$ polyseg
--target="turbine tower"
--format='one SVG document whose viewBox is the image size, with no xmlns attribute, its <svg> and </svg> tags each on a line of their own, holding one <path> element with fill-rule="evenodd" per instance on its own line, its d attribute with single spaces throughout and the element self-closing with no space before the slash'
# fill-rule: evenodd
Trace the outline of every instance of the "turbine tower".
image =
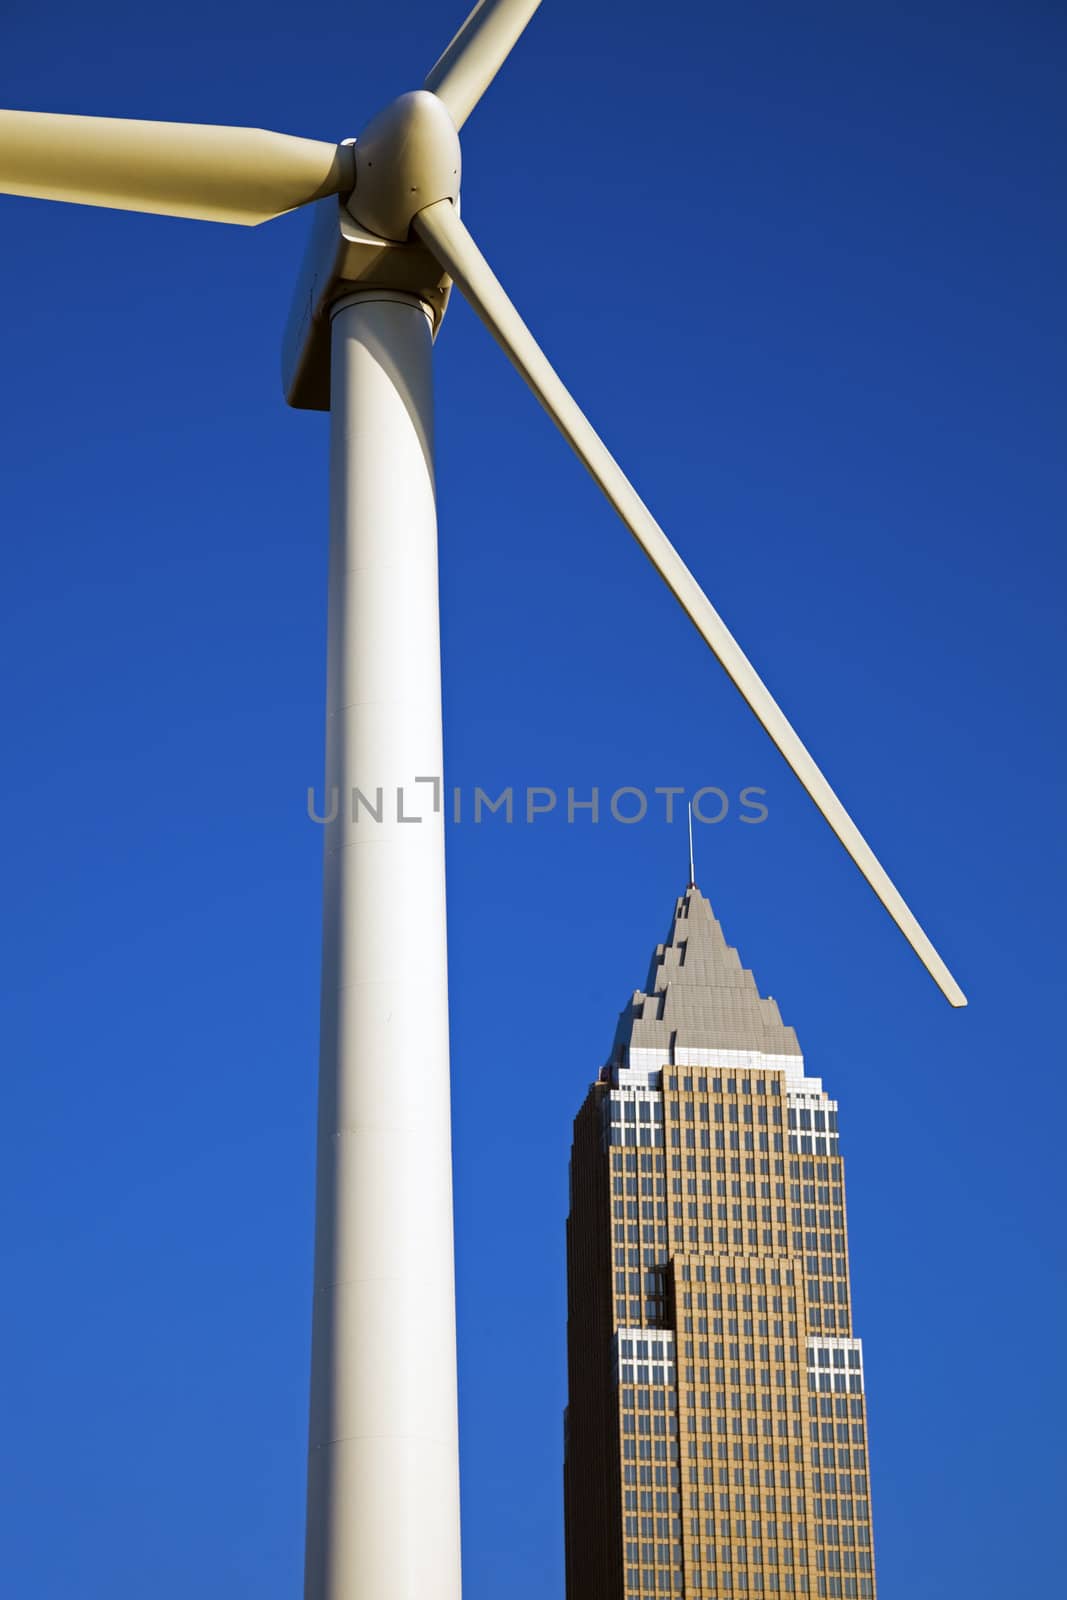
<svg viewBox="0 0 1067 1600">
<path fill-rule="evenodd" d="M 951 1004 L 966 1004 L 961 990 L 722 619 L 541 352 L 459 217 L 460 131 L 536 10 L 540 0 L 481 0 L 418 89 L 390 103 L 355 140 L 335 144 L 246 129 L 0 111 L 0 192 L 252 226 L 305 204 L 313 209 L 310 239 L 285 338 L 283 368 L 288 403 L 332 413 L 325 792 L 338 803 L 325 831 L 321 1043 L 305 1600 L 459 1600 L 461 1589 L 452 1221 L 439 634 L 431 363 L 433 344 L 453 282 L 465 296 L 617 511 Z"/>
</svg>

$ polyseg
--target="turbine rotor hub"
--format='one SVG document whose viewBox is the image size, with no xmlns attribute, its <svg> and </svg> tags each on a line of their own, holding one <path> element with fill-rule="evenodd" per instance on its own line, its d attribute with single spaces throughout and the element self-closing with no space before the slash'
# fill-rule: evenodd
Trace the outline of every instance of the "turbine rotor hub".
<svg viewBox="0 0 1067 1600">
<path fill-rule="evenodd" d="M 346 203 L 348 210 L 363 227 L 394 243 L 408 240 L 413 216 L 430 204 L 443 199 L 458 200 L 461 175 L 460 137 L 444 102 L 428 90 L 418 90 L 400 96 L 372 119 L 354 145 L 356 186 Z"/>
</svg>

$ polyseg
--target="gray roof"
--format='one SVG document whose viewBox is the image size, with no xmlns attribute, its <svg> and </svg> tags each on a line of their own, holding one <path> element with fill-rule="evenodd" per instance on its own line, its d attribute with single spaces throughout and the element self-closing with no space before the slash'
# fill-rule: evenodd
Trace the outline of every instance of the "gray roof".
<svg viewBox="0 0 1067 1600">
<path fill-rule="evenodd" d="M 775 1000 L 761 997 L 752 972 L 742 966 L 737 950 L 729 945 L 707 899 L 692 884 L 678 901 L 666 943 L 656 946 L 644 991 L 637 991 L 620 1017 L 612 1053 L 613 1062 L 619 1062 L 626 1047 L 662 1050 L 667 1058 L 672 1047 L 758 1051 L 775 1055 L 801 1055 L 795 1031 L 783 1023 Z"/>
</svg>

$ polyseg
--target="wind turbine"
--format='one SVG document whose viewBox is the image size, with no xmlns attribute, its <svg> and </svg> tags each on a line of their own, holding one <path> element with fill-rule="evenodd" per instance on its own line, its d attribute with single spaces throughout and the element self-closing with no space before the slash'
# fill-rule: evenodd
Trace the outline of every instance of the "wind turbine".
<svg viewBox="0 0 1067 1600">
<path fill-rule="evenodd" d="M 325 791 L 341 800 L 325 831 L 322 1015 L 305 1594 L 308 1600 L 459 1600 L 460 1560 L 446 963 L 439 635 L 431 377 L 432 346 L 453 283 L 460 289 L 606 495 L 950 1003 L 967 1003 L 958 985 L 724 622 L 541 352 L 459 216 L 461 129 L 537 9 L 540 0 L 481 0 L 418 89 L 391 102 L 354 142 L 324 143 L 260 130 L 0 111 L 0 192 L 252 226 L 301 206 L 314 208 L 310 241 L 286 333 L 283 362 L 289 404 L 331 412 L 331 511 Z M 425 802 L 416 827 L 401 798 L 421 781 Z"/>
</svg>

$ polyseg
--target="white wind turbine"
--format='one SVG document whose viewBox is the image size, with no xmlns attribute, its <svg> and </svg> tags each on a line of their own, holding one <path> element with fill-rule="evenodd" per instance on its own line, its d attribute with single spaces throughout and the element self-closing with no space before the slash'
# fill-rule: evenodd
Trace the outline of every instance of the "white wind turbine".
<svg viewBox="0 0 1067 1600">
<path fill-rule="evenodd" d="M 346 802 L 326 828 L 319 1132 L 305 1594 L 313 1600 L 459 1600 L 460 1564 L 446 962 L 439 637 L 431 382 L 431 346 L 454 281 L 594 477 L 952 1006 L 967 1003 L 959 987 L 737 642 L 535 343 L 459 216 L 459 132 L 531 18 L 540 0 L 481 0 L 418 90 L 387 105 L 357 140 L 335 145 L 260 130 L 0 111 L 0 192 L 251 226 L 315 202 L 314 225 L 284 344 L 285 384 L 290 404 L 331 411 L 331 523 L 329 576 L 326 789 L 346 799 L 357 786 L 383 814 L 373 826 L 355 821 Z M 413 827 L 391 797 L 420 778 L 426 781 L 423 825 Z"/>
</svg>

